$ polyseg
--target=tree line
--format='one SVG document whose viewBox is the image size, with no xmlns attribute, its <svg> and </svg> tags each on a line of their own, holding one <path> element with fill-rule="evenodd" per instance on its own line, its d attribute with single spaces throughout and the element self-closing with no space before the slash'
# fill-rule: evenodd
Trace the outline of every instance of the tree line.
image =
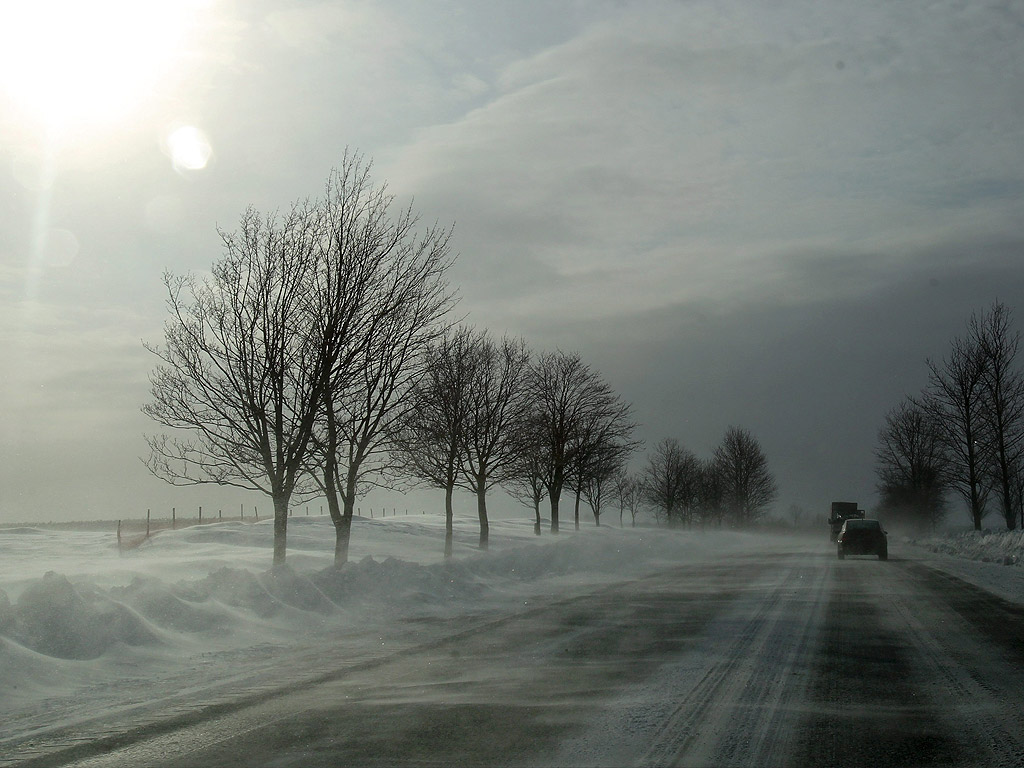
<svg viewBox="0 0 1024 768">
<path fill-rule="evenodd" d="M 947 515 L 950 494 L 962 499 L 975 530 L 981 530 L 985 517 L 996 509 L 1009 531 L 1024 526 L 1024 374 L 1017 357 L 1021 333 L 1013 327 L 1011 310 L 998 300 L 985 310 L 971 314 L 963 334 L 952 339 L 947 355 L 939 360 L 927 359 L 928 383 L 921 393 L 907 397 L 887 414 L 878 438 L 876 465 L 881 511 L 892 518 L 917 527 L 933 527 Z"/>
<path fill-rule="evenodd" d="M 551 532 L 558 532 L 563 500 L 568 493 L 578 529 L 581 501 L 589 505 L 597 525 L 610 498 L 635 515 L 641 503 L 649 503 L 667 523 L 728 519 L 738 525 L 754 521 L 774 496 L 774 480 L 756 490 L 752 477 L 768 472 L 755 440 L 743 430 L 730 429 L 712 464 L 692 476 L 682 448 L 668 440 L 659 447 L 641 477 L 626 473 L 630 456 L 639 448 L 631 407 L 575 352 L 533 352 L 522 338 L 501 337 L 449 318 L 458 300 L 446 277 L 453 262 L 450 227 L 422 226 L 411 205 L 396 211 L 393 195 L 370 179 L 371 165 L 359 155 L 346 153 L 340 168 L 330 174 L 322 199 L 301 201 L 282 214 L 245 211 L 235 232 L 219 231 L 224 251 L 207 276 L 164 274 L 168 312 L 162 344 L 146 344 L 159 361 L 150 375 L 151 400 L 142 408 L 155 422 L 181 436 L 149 435 L 147 466 L 153 474 L 173 484 L 215 483 L 263 492 L 273 500 L 275 566 L 286 561 L 288 507 L 313 497 L 325 498 L 335 530 L 335 564 L 346 563 L 356 499 L 371 487 L 423 486 L 444 490 L 447 557 L 452 554 L 454 489 L 475 495 L 482 548 L 488 545 L 487 493 L 498 485 L 535 510 L 535 532 L 541 533 L 541 503 L 547 501 Z M 658 482 L 673 488 L 671 498 L 654 489 Z"/>
</svg>

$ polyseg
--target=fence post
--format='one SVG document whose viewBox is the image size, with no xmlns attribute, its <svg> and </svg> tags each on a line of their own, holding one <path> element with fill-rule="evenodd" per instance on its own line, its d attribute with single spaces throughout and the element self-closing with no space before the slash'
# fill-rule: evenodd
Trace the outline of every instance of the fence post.
<svg viewBox="0 0 1024 768">
<path fill-rule="evenodd" d="M 201 525 L 202 521 L 202 506 L 200 505 L 198 509 L 198 516 L 199 522 Z"/>
<path fill-rule="evenodd" d="M 258 507 L 254 505 L 254 509 L 255 519 L 258 523 Z"/>
<path fill-rule="evenodd" d="M 121 548 L 121 519 L 118 519 L 117 524 L 117 541 L 119 552 Z"/>
<path fill-rule="evenodd" d="M 147 516 L 146 537 L 148 538 L 150 535 L 150 523 L 151 509 L 147 509 Z"/>
<path fill-rule="evenodd" d="M 172 530 L 175 530 L 176 526 L 176 510 L 173 506 L 172 509 Z"/>
<path fill-rule="evenodd" d="M 244 519 L 244 504 L 240 504 L 240 519 Z"/>
</svg>

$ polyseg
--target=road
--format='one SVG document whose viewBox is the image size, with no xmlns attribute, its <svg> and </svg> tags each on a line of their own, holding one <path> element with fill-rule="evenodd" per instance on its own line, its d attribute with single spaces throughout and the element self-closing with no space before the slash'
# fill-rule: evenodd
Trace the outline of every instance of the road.
<svg viewBox="0 0 1024 768">
<path fill-rule="evenodd" d="M 713 566 L 684 566 L 568 599 L 541 598 L 506 617 L 467 617 L 461 622 L 411 624 L 403 647 L 317 670 L 311 680 L 226 700 L 198 701 L 155 720 L 96 735 L 79 732 L 60 743 L 36 744 L 19 766 L 133 767 L 234 766 L 565 766 L 1021 766 L 1024 761 L 1024 610 L 910 557 L 837 559 L 825 549 L 727 557 Z"/>
</svg>

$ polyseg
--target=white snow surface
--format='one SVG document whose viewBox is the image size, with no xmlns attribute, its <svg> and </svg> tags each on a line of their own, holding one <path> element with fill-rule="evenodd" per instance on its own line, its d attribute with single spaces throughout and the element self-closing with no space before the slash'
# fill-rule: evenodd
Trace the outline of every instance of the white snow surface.
<svg viewBox="0 0 1024 768">
<path fill-rule="evenodd" d="M 237 693 L 249 686 L 271 686 L 313 674 L 329 647 L 332 662 L 356 661 L 383 646 L 402 647 L 410 622 L 444 619 L 438 632 L 456 632 L 468 622 L 510 614 L 537 598 L 577 594 L 678 564 L 708 562 L 750 551 L 822 551 L 822 537 L 793 538 L 768 533 L 708 532 L 587 525 L 578 532 L 563 523 L 563 534 L 535 536 L 531 520 L 492 521 L 490 551 L 479 552 L 475 522 L 456 520 L 456 557 L 443 561 L 443 521 L 435 516 L 402 516 L 386 519 L 355 518 L 348 565 L 333 569 L 334 531 L 328 517 L 293 518 L 289 521 L 287 567 L 271 570 L 272 523 L 217 523 L 159 532 L 137 548 L 119 552 L 112 532 L 51 530 L 31 527 L 0 529 L 0 712 L 0 741 L 146 702 L 179 701 L 191 691 Z M 895 555 L 928 562 L 1013 601 L 1024 604 L 1024 535 L 983 533 L 896 542 Z"/>
</svg>

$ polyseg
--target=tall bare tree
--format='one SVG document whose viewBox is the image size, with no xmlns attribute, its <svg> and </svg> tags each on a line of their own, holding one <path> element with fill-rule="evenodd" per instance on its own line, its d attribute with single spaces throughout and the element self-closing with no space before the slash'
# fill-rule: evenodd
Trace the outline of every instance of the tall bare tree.
<svg viewBox="0 0 1024 768">
<path fill-rule="evenodd" d="M 939 430 L 945 445 L 948 469 L 947 484 L 965 500 L 975 530 L 981 530 L 991 485 L 986 480 L 986 469 L 991 466 L 990 456 L 991 444 L 984 413 L 986 356 L 977 338 L 972 334 L 965 338 L 953 339 L 949 355 L 940 362 L 928 359 L 929 383 L 922 396 L 914 402 L 928 414 L 931 421 Z"/>
<path fill-rule="evenodd" d="M 462 435 L 461 472 L 465 487 L 476 496 L 479 527 L 479 545 L 483 550 L 488 547 L 489 533 L 486 496 L 489 489 L 512 478 L 517 469 L 518 427 L 526 418 L 526 385 L 531 354 L 523 340 L 506 337 L 497 344 L 484 332 L 476 338 L 468 397 L 468 407 Z"/>
<path fill-rule="evenodd" d="M 995 302 L 985 314 L 972 316 L 969 326 L 972 335 L 981 349 L 985 359 L 983 382 L 985 395 L 983 412 L 988 427 L 991 444 L 992 472 L 996 491 L 1008 530 L 1014 530 L 1018 524 L 1018 510 L 1020 515 L 1020 524 L 1024 527 L 1024 510 L 1018 502 L 1015 486 L 1018 467 L 1024 463 L 1024 376 L 1015 363 L 1021 334 L 1012 328 L 1011 312 L 1003 303 Z"/>
<path fill-rule="evenodd" d="M 444 490 L 446 531 L 444 555 L 451 558 L 453 551 L 453 493 L 459 480 L 466 426 L 470 405 L 470 388 L 474 378 L 473 369 L 477 361 L 476 350 L 477 334 L 467 325 L 446 332 L 427 347 L 423 374 L 411 388 L 408 408 L 399 422 L 390 442 L 399 465 L 421 483 Z"/>
<path fill-rule="evenodd" d="M 715 471 L 722 485 L 722 496 L 726 513 L 736 525 L 746 526 L 759 520 L 778 496 L 776 481 L 768 466 L 767 459 L 759 443 L 750 432 L 742 428 L 730 426 L 714 454 Z"/>
<path fill-rule="evenodd" d="M 356 498 L 370 480 L 381 481 L 388 466 L 387 436 L 393 434 L 410 400 L 407 396 L 422 370 L 426 345 L 440 332 L 437 324 L 454 304 L 445 275 L 451 263 L 449 230 L 435 226 L 421 229 L 410 205 L 394 213 L 393 196 L 370 180 L 370 166 L 358 155 L 346 155 L 342 167 L 333 173 L 328 183 L 324 212 L 330 236 L 330 247 L 323 256 L 318 270 L 329 278 L 321 281 L 319 303 L 344 316 L 351 314 L 351 323 L 328 323 L 328 334 L 321 346 L 328 350 L 331 365 L 321 387 L 322 422 L 316 440 L 319 471 L 313 472 L 321 493 L 325 493 L 336 532 L 335 565 L 346 563 Z"/>
<path fill-rule="evenodd" d="M 304 467 L 321 398 L 326 359 L 316 333 L 316 306 L 310 303 L 310 270 L 323 246 L 323 223 L 315 207 L 301 203 L 282 216 L 263 216 L 249 208 L 235 233 L 220 232 L 225 254 L 213 264 L 210 277 L 164 275 L 170 317 L 165 324 L 163 345 L 146 345 L 161 361 L 150 375 L 152 400 L 142 411 L 164 427 L 185 433 L 188 437 L 150 436 L 147 466 L 157 476 L 173 484 L 215 483 L 260 491 L 272 497 L 274 509 L 274 565 L 282 564 L 286 557 L 288 507 Z"/>
<path fill-rule="evenodd" d="M 924 409 L 908 399 L 890 411 L 880 432 L 876 452 L 878 487 L 881 498 L 880 507 L 889 516 L 914 525 L 925 525 L 930 529 L 940 522 L 945 512 L 946 479 L 948 475 L 945 439 L 939 426 Z"/>
</svg>

